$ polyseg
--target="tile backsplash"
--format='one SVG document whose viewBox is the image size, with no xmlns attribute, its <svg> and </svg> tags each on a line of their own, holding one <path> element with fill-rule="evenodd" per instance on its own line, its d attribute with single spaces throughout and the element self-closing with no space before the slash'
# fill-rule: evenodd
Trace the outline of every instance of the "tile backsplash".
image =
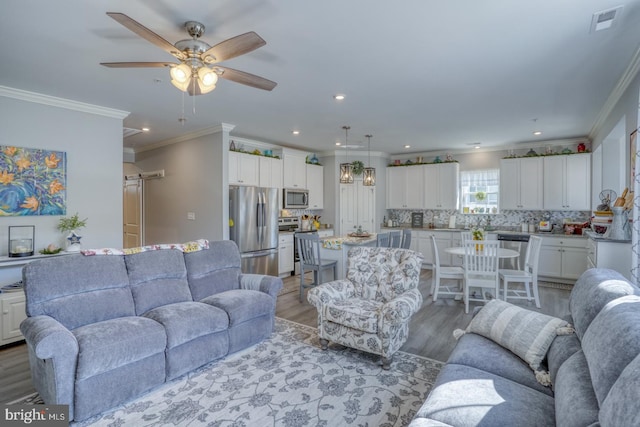
<svg viewBox="0 0 640 427">
<path fill-rule="evenodd" d="M 456 228 L 462 228 L 471 227 L 479 225 L 483 227 L 490 226 L 494 228 L 519 229 L 522 223 L 532 223 L 537 225 L 540 221 L 548 219 L 554 224 L 562 225 L 565 219 L 577 222 L 581 222 L 589 220 L 591 213 L 590 211 L 525 211 L 507 210 L 497 214 L 461 214 L 454 210 L 387 210 L 386 218 L 398 221 L 401 224 L 406 224 L 411 222 L 411 212 L 423 212 L 424 216 L 424 225 L 426 226 L 432 222 L 436 228 L 446 228 L 449 224 L 449 219 L 451 215 L 456 215 Z"/>
</svg>

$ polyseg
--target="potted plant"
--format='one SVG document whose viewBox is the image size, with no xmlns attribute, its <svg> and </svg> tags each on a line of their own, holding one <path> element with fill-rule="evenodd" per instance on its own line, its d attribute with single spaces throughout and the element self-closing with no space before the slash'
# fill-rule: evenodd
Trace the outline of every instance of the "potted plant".
<svg viewBox="0 0 640 427">
<path fill-rule="evenodd" d="M 87 218 L 81 220 L 77 211 L 76 214 L 70 217 L 64 217 L 59 220 L 57 227 L 58 230 L 64 233 L 70 233 L 66 236 L 67 244 L 66 252 L 78 252 L 81 248 L 80 240 L 82 236 L 78 234 L 80 229 L 84 228 L 87 223 Z"/>
</svg>

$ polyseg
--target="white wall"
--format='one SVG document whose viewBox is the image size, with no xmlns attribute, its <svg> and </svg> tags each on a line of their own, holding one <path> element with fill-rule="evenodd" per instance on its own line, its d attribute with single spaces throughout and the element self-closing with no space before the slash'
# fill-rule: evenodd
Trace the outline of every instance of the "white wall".
<svg viewBox="0 0 640 427">
<path fill-rule="evenodd" d="M 87 112 L 93 109 L 86 105 L 76 105 L 72 102 L 28 93 L 30 98 L 42 99 L 43 103 L 50 99 L 56 100 L 56 104 L 67 104 L 69 108 L 58 107 L 9 97 L 0 91 L 0 144 L 65 151 L 67 155 L 67 217 L 79 212 L 80 218 L 88 218 L 87 227 L 81 230 L 83 248 L 122 247 L 122 174 L 123 118 L 127 113 L 114 110 L 112 116 Z M 64 239 L 56 227 L 61 216 L 0 217 L 0 255 L 7 255 L 8 225 L 35 225 L 35 251 L 42 249 L 52 242 L 62 246 Z"/>
</svg>

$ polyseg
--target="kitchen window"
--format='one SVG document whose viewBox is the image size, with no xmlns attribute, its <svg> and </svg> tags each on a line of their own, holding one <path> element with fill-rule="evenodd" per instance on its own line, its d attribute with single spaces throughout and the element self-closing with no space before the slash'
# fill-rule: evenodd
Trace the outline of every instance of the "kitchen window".
<svg viewBox="0 0 640 427">
<path fill-rule="evenodd" d="M 488 169 L 490 170 L 460 171 L 461 199 L 462 212 L 466 214 L 471 213 L 479 214 L 498 213 L 499 193 L 499 169 Z"/>
</svg>

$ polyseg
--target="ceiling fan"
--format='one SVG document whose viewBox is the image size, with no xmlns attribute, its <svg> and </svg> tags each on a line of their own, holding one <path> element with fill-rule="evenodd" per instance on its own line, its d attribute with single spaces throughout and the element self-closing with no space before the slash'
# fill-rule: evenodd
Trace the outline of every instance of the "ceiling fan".
<svg viewBox="0 0 640 427">
<path fill-rule="evenodd" d="M 254 32 L 248 32 L 221 42 L 212 47 L 199 38 L 205 33 L 205 26 L 199 22 L 193 21 L 186 22 L 184 26 L 186 30 L 192 38 L 178 41 L 174 45 L 123 13 L 106 12 L 109 16 L 128 29 L 174 56 L 179 62 L 109 62 L 100 64 L 107 67 L 121 68 L 169 67 L 173 85 L 179 89 L 192 95 L 199 95 L 207 93 L 214 89 L 219 77 L 228 80 L 260 89 L 271 91 L 277 83 L 256 75 L 219 65 L 218 63 L 250 52 L 265 45 L 266 41 Z"/>
</svg>

